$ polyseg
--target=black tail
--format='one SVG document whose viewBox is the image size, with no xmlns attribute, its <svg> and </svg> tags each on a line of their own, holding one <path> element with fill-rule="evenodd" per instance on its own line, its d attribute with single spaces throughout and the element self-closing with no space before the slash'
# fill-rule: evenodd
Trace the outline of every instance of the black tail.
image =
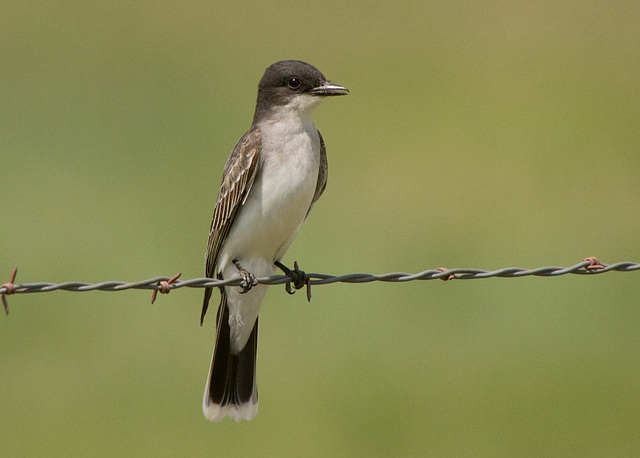
<svg viewBox="0 0 640 458">
<path fill-rule="evenodd" d="M 217 316 L 217 334 L 210 372 L 203 399 L 203 414 L 211 421 L 221 421 L 226 415 L 236 421 L 243 419 L 250 420 L 257 414 L 258 399 L 255 374 L 256 368 L 258 324 L 257 318 L 246 345 L 241 352 L 236 355 L 231 354 L 230 345 L 229 310 L 227 304 L 227 298 L 225 290 L 221 287 L 221 300 Z"/>
</svg>

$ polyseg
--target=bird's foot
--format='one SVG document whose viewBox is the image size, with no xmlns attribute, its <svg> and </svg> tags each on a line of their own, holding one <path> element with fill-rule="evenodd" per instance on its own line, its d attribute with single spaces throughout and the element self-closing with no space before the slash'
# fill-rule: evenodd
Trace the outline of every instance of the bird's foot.
<svg viewBox="0 0 640 458">
<path fill-rule="evenodd" d="M 241 287 L 243 288 L 237 291 L 241 294 L 244 294 L 251 290 L 252 287 L 258 284 L 256 277 L 254 275 L 243 268 L 238 261 L 234 259 L 232 262 L 238 270 L 238 273 L 242 280 Z"/>
<path fill-rule="evenodd" d="M 285 288 L 288 294 L 294 294 L 295 292 L 291 287 L 291 283 L 293 283 L 293 287 L 297 290 L 307 286 L 307 298 L 310 303 L 311 298 L 311 294 L 310 289 L 311 286 L 310 279 L 305 272 L 299 269 L 297 261 L 294 262 L 294 269 L 292 270 L 288 268 L 278 261 L 273 262 L 277 267 L 283 271 L 283 273 L 291 279 L 291 281 L 286 283 Z"/>
</svg>

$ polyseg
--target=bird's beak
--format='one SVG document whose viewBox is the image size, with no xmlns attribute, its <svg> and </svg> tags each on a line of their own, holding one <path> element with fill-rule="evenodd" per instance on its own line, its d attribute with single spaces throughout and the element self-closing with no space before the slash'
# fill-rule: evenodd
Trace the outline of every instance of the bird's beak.
<svg viewBox="0 0 640 458">
<path fill-rule="evenodd" d="M 327 82 L 322 85 L 314 88 L 309 91 L 311 95 L 316 96 L 329 96 L 346 95 L 350 92 L 347 88 Z"/>
</svg>

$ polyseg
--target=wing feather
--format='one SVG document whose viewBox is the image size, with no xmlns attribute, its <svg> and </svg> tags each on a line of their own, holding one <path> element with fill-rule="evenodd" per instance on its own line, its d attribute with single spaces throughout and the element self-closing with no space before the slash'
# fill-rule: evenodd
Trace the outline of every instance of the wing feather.
<svg viewBox="0 0 640 458">
<path fill-rule="evenodd" d="M 318 178 L 314 195 L 310 206 L 305 217 L 305 221 L 308 216 L 316 201 L 320 198 L 324 191 L 326 187 L 327 180 L 328 174 L 328 164 L 326 152 L 326 148 L 324 143 L 323 138 L 318 130 L 318 134 L 320 142 L 320 162 L 319 167 Z"/>
<path fill-rule="evenodd" d="M 239 208 L 245 203 L 254 181 L 257 172 L 261 145 L 261 135 L 257 126 L 253 126 L 238 142 L 232 151 L 225 166 L 222 181 L 216 203 L 211 224 L 205 257 L 205 275 L 209 278 L 216 278 L 216 265 L 219 253 L 232 225 Z M 206 312 L 211 294 L 211 289 L 207 288 L 204 299 L 201 322 Z"/>
</svg>

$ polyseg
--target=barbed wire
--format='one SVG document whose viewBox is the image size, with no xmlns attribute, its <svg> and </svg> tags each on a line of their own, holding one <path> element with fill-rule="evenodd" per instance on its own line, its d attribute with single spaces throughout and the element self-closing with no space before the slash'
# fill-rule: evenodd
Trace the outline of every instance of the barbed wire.
<svg viewBox="0 0 640 458">
<path fill-rule="evenodd" d="M 589 257 L 570 267 L 547 266 L 530 269 L 511 267 L 494 270 L 459 268 L 450 269 L 442 268 L 427 270 L 413 274 L 401 272 L 394 272 L 376 275 L 363 273 L 354 273 L 336 276 L 327 274 L 311 273 L 306 274 L 308 288 L 312 285 L 323 285 L 335 283 L 367 283 L 376 281 L 398 283 L 419 280 L 454 280 L 483 279 L 495 277 L 502 278 L 516 278 L 529 276 L 554 277 L 568 274 L 593 275 L 616 271 L 621 272 L 628 272 L 640 270 L 640 264 L 631 262 L 620 262 L 608 265 L 602 264 L 594 257 Z M 8 307 L 5 296 L 20 293 L 39 293 L 60 290 L 76 292 L 95 291 L 122 291 L 132 289 L 153 290 L 153 302 L 158 291 L 164 294 L 178 288 L 203 288 L 242 285 L 242 279 L 238 277 L 222 280 L 210 278 L 198 278 L 186 280 L 178 280 L 180 273 L 172 277 L 161 276 L 135 282 L 109 281 L 97 283 L 89 283 L 74 281 L 59 283 L 38 282 L 34 283 L 14 284 L 17 266 L 13 270 L 10 282 L 0 285 L 0 293 L 5 310 L 8 315 Z M 289 284 L 287 291 L 290 290 L 291 277 L 286 275 L 274 275 L 256 279 L 258 284 L 271 285 Z"/>
</svg>

